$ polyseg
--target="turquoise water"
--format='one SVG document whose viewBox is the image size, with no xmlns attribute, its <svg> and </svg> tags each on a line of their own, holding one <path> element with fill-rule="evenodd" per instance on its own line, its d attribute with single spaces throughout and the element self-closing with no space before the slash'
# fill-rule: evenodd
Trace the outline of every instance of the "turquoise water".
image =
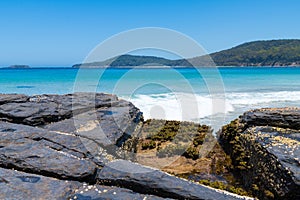
<svg viewBox="0 0 300 200">
<path fill-rule="evenodd" d="M 0 93 L 8 93 L 41 94 L 47 93 L 56 94 L 61 94 L 82 91 L 114 93 L 123 98 L 130 100 L 143 111 L 146 118 L 152 117 L 157 118 L 173 119 L 195 121 L 204 123 L 213 116 L 218 116 L 225 113 L 225 122 L 229 121 L 248 109 L 264 107 L 300 106 L 300 68 L 226 68 L 212 69 L 206 68 L 199 71 L 194 69 L 95 69 L 45 68 L 33 69 L 0 69 Z M 213 99 L 225 99 L 217 106 Z M 198 112 L 194 113 L 195 108 Z"/>
</svg>

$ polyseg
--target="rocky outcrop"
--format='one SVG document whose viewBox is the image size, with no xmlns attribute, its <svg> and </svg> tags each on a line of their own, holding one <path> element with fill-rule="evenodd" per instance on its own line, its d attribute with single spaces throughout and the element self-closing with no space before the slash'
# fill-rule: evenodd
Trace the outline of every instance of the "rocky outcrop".
<svg viewBox="0 0 300 200">
<path fill-rule="evenodd" d="M 121 159 L 124 154 L 118 152 L 123 150 L 124 146 L 131 148 L 127 141 L 132 138 L 132 134 L 140 128 L 143 120 L 142 113 L 132 103 L 119 99 L 115 95 L 86 93 L 77 93 L 64 95 L 46 95 L 30 96 L 14 94 L 10 95 L 0 95 L 0 199 L 156 199 L 169 198 L 202 199 L 243 199 L 244 197 L 221 191 L 180 179 L 163 172 L 145 167 L 128 161 L 115 159 Z M 132 173 L 137 171 L 141 173 Z"/>
<path fill-rule="evenodd" d="M 283 108 L 279 109 L 262 109 L 250 111 L 246 112 L 245 114 L 241 116 L 241 119 L 242 123 L 247 124 L 247 126 L 270 126 L 284 128 L 299 130 L 300 128 L 300 109 L 298 108 Z"/>
<path fill-rule="evenodd" d="M 32 127 L 24 125 L 13 124 L 5 122 L 0 122 L 0 166 L 11 168 L 19 169 L 23 171 L 32 172 L 38 174 L 44 174 L 62 179 L 72 179 L 81 180 L 89 182 L 93 180 L 93 176 L 95 176 L 97 165 L 92 155 L 86 149 L 80 139 L 74 135 L 67 135 L 49 131 L 39 128 Z"/>
<path fill-rule="evenodd" d="M 0 105 L 8 103 L 20 103 L 28 101 L 29 97 L 25 95 L 21 94 L 1 94 L 0 97 Z"/>
<path fill-rule="evenodd" d="M 280 109 L 263 109 L 253 110 L 245 113 L 238 119 L 223 127 L 220 137 L 221 143 L 225 150 L 231 156 L 236 171 L 246 187 L 261 199 L 300 199 L 300 125 L 300 108 L 282 108 Z"/>
<path fill-rule="evenodd" d="M 121 145 L 122 138 L 129 137 L 131 131 L 140 120 L 141 114 L 138 109 L 128 102 L 119 99 L 113 95 L 86 93 L 77 93 L 66 95 L 44 95 L 28 97 L 24 95 L 0 95 L 0 118 L 2 122 L 0 122 L 0 166 L 19 169 L 23 171 L 31 172 L 39 174 L 46 174 L 50 176 L 65 179 L 79 180 L 89 182 L 93 182 L 97 167 L 103 166 L 107 162 L 107 158 L 99 154 L 102 145 Z"/>
<path fill-rule="evenodd" d="M 0 199 L 7 199 L 11 200 L 16 199 L 68 199 L 74 191 L 82 185 L 82 183 L 74 181 L 65 181 L 38 175 L 34 174 L 30 174 L 13 170 L 6 169 L 0 168 Z"/>
<path fill-rule="evenodd" d="M 136 193 L 131 190 L 122 188 L 99 185 L 98 184 L 92 185 L 75 181 L 63 180 L 59 180 L 57 179 L 39 175 L 26 173 L 14 170 L 0 168 L 0 199 L 15 200 L 22 199 L 56 199 L 60 200 L 69 199 L 76 199 L 80 200 L 93 199 L 113 199 L 117 200 L 122 199 L 146 199 L 155 200 L 164 199 L 153 195 L 148 195 Z"/>
<path fill-rule="evenodd" d="M 127 200 L 144 200 L 142 199 L 156 200 L 171 199 L 169 198 L 164 198 L 152 195 L 140 194 L 128 189 L 111 186 L 97 185 L 99 184 L 93 185 L 86 185 L 86 184 L 75 190 L 76 191 L 72 194 L 70 199 L 84 200 L 89 199 L 94 200 L 99 199 L 108 200 L 106 199 L 113 200 L 118 200 L 122 199 Z"/>
<path fill-rule="evenodd" d="M 164 197 L 169 197 L 177 199 L 241 199 L 242 197 L 233 195 L 227 192 L 215 190 L 202 185 L 190 182 L 167 174 L 159 170 L 143 166 L 139 164 L 124 160 L 115 160 L 106 165 L 99 173 L 97 176 L 97 180 L 98 180 L 102 183 L 110 185 L 115 185 L 128 188 L 141 193 L 151 194 L 158 195 Z"/>
</svg>

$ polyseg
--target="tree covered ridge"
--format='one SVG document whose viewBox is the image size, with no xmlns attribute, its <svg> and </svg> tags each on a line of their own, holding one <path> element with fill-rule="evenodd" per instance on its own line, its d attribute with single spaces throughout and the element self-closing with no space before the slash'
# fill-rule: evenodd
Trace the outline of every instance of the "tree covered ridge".
<svg viewBox="0 0 300 200">
<path fill-rule="evenodd" d="M 153 66 L 165 66 L 176 67 L 180 66 L 191 67 L 192 65 L 197 66 L 211 66 L 213 62 L 218 66 L 300 66 L 300 40 L 296 39 L 283 39 L 279 40 L 272 40 L 248 42 L 226 50 L 224 50 L 207 55 L 195 57 L 195 58 L 172 60 L 164 58 L 153 56 L 122 55 L 104 61 L 72 65 L 75 67 L 81 67 L 94 68 L 110 66 L 116 68 L 121 67 L 127 67 L 142 66 L 146 67 Z"/>
<path fill-rule="evenodd" d="M 214 61 L 218 66 L 267 66 L 283 66 L 300 65 L 300 40 L 292 39 L 294 40 L 280 40 L 258 41 L 245 43 L 241 45 L 234 47 L 230 49 L 214 53 L 210 55 Z"/>
</svg>

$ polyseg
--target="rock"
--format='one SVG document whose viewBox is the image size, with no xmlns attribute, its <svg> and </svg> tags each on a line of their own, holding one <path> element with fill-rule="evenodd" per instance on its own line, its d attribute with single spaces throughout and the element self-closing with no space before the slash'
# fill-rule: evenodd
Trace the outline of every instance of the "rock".
<svg viewBox="0 0 300 200">
<path fill-rule="evenodd" d="M 260 109 L 249 111 L 245 113 L 241 117 L 241 121 L 247 125 L 248 126 L 272 126 L 284 128 L 295 129 L 300 129 L 300 108 L 280 108 L 278 109 Z"/>
<path fill-rule="evenodd" d="M 0 122 L 0 165 L 9 168 L 14 168 L 34 173 L 55 177 L 62 179 L 71 179 L 92 182 L 96 171 L 97 165 L 93 162 L 92 157 L 86 149 L 79 138 L 73 135 L 68 135 L 62 134 L 24 125 L 20 125 L 4 122 Z"/>
<path fill-rule="evenodd" d="M 74 93 L 76 94 L 58 95 L 41 95 L 29 97 L 22 95 L 0 95 L 0 115 L 0 119 L 4 121 L 32 126 L 38 126 L 50 130 L 71 133 L 92 140 L 98 144 L 105 146 L 111 145 L 120 147 L 126 139 L 130 137 L 131 132 L 133 132 L 136 126 L 142 119 L 142 113 L 131 103 L 124 100 L 119 100 L 115 95 L 111 95 L 99 93 Z"/>
<path fill-rule="evenodd" d="M 238 119 L 223 127 L 220 137 L 220 141 L 225 151 L 231 156 L 236 171 L 239 175 L 247 189 L 252 191 L 252 193 L 262 199 L 300 199 L 300 132 L 299 128 L 300 122 L 300 110 L 297 108 L 283 108 L 281 109 L 260 109 L 247 112 Z"/>
<path fill-rule="evenodd" d="M 16 123 L 20 123 L 32 126 L 43 125 L 69 118 L 75 115 L 100 107 L 112 107 L 117 100 L 117 97 L 113 95 L 98 94 L 88 93 L 74 93 L 76 94 L 58 95 L 43 95 L 33 96 L 28 99 L 28 101 L 19 103 L 13 102 L 9 102 L 0 106 L 0 117 L 10 122 Z"/>
<path fill-rule="evenodd" d="M 167 199 L 152 195 L 148 195 L 136 193 L 131 190 L 122 188 L 99 185 L 93 185 L 91 186 L 85 185 L 76 190 L 75 194 L 72 194 L 71 199 L 84 200 L 88 199 L 91 200 L 104 200 L 108 199 L 113 200 L 140 200 L 145 199 L 154 200 L 158 200 Z"/>
<path fill-rule="evenodd" d="M 79 199 L 117 199 L 115 200 L 124 199 L 146 199 L 155 200 L 164 199 L 159 197 L 151 195 L 147 195 L 136 193 L 130 190 L 122 188 L 105 186 L 99 185 L 89 185 L 75 181 L 60 180 L 43 176 L 21 172 L 14 170 L 0 168 L 0 199 L 12 200 L 35 199 Z"/>
<path fill-rule="evenodd" d="M 49 124 L 43 128 L 54 131 L 61 131 L 75 134 L 79 136 L 87 138 L 92 140 L 103 146 L 114 145 L 121 146 L 124 142 L 131 134 L 134 130 L 138 123 L 140 122 L 141 114 L 138 109 L 134 107 L 131 103 L 122 100 L 117 103 L 111 108 L 99 108 L 94 111 L 89 111 L 78 115 L 70 119 L 68 119 L 55 123 Z"/>
<path fill-rule="evenodd" d="M 0 168 L 0 199 L 11 200 L 36 199 L 69 199 L 69 198 L 73 191 L 80 187 L 83 184 L 75 181 L 66 181 L 58 180 L 54 178 L 51 178 L 43 176 L 21 172 L 14 170 Z"/>
<path fill-rule="evenodd" d="M 68 180 L 75 180 L 94 183 L 96 171 L 114 158 L 105 151 L 101 146 L 111 145 L 115 147 L 120 146 L 128 138 L 135 127 L 142 119 L 142 113 L 131 103 L 123 100 L 119 100 L 115 95 L 87 93 L 74 93 L 76 94 L 58 95 L 45 95 L 29 96 L 14 94 L 0 95 L 0 166 L 7 168 L 14 168 L 23 171 Z"/>
<path fill-rule="evenodd" d="M 129 161 L 123 160 L 116 160 L 109 163 L 103 168 L 100 171 L 97 176 L 97 180 L 102 184 L 113 185 L 127 188 L 139 193 L 157 195 L 161 197 L 169 198 L 184 199 L 216 199 L 220 200 L 225 199 L 246 199 L 246 198 L 226 192 L 221 191 L 214 189 L 198 184 L 190 182 L 184 180 L 155 169 L 143 166 Z"/>
<path fill-rule="evenodd" d="M 0 95 L 0 115 L 0 120 L 15 123 L 42 127 L 49 130 L 64 132 L 75 134 L 91 140 L 97 143 L 105 146 L 110 145 L 117 145 L 119 148 L 134 130 L 136 126 L 142 119 L 142 113 L 131 103 L 124 100 L 119 100 L 115 95 L 86 93 L 74 93 L 76 94 L 58 95 L 42 95 L 30 97 L 11 95 Z"/>
<path fill-rule="evenodd" d="M 19 94 L 1 94 L 0 97 L 0 105 L 7 103 L 19 103 L 28 101 L 29 97 L 25 95 Z"/>
</svg>

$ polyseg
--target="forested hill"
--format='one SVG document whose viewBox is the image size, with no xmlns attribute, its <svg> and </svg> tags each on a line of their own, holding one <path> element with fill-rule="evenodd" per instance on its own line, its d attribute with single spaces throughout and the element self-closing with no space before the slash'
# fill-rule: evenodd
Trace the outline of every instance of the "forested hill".
<svg viewBox="0 0 300 200">
<path fill-rule="evenodd" d="M 236 47 L 211 54 L 210 55 L 214 61 L 218 66 L 285 66 L 300 65 L 300 40 L 271 40 L 269 41 L 258 41 L 245 43 Z"/>
<path fill-rule="evenodd" d="M 239 45 L 233 48 L 210 54 L 210 56 L 217 66 L 300 66 L 300 40 L 292 39 L 290 40 L 280 40 L 258 41 L 250 42 Z M 127 67 L 142 66 L 146 67 L 161 66 L 181 67 L 184 66 L 189 67 L 192 65 L 187 61 L 192 61 L 193 64 L 197 63 L 198 66 L 207 66 L 207 63 L 210 63 L 206 56 L 201 56 L 184 60 L 185 59 L 173 60 L 152 56 L 144 56 L 123 55 L 113 58 L 104 61 L 98 62 L 78 64 L 72 66 L 76 68 L 80 67 L 93 68 L 97 68 L 109 66 L 117 68 L 122 67 Z"/>
<path fill-rule="evenodd" d="M 151 56 L 146 56 L 126 55 L 123 55 L 103 61 L 97 62 L 79 64 L 73 65 L 73 68 L 83 67 L 88 68 L 99 68 L 109 66 L 117 68 L 127 67 L 142 66 L 146 67 L 161 66 L 188 66 L 190 65 L 187 61 L 183 60 L 171 60 L 159 57 Z"/>
</svg>

